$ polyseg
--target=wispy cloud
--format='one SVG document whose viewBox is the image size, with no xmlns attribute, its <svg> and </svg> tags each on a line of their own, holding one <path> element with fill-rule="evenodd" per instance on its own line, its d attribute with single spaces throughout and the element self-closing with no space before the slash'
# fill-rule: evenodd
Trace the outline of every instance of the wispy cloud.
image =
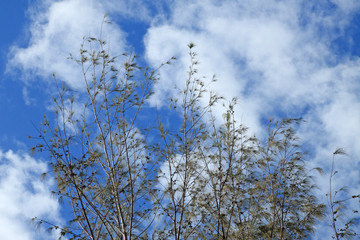
<svg viewBox="0 0 360 240">
<path fill-rule="evenodd" d="M 211 76 L 214 72 L 219 80 L 214 89 L 228 98 L 235 96 L 239 98 L 240 110 L 243 114 L 245 124 L 260 130 L 260 119 L 275 116 L 315 118 L 327 127 L 323 129 L 329 134 L 336 132 L 346 138 L 347 133 L 340 126 L 347 125 L 344 121 L 351 123 L 360 120 L 358 114 L 350 114 L 359 105 L 359 98 L 355 96 L 359 85 L 358 76 L 360 72 L 357 67 L 359 61 L 355 58 L 338 59 L 333 53 L 331 43 L 339 35 L 336 23 L 351 22 L 351 12 L 357 3 L 350 1 L 337 1 L 332 4 L 320 3 L 318 7 L 303 2 L 267 1 L 243 1 L 239 4 L 227 0 L 218 5 L 213 1 L 174 3 L 170 18 L 154 25 L 150 28 L 146 37 L 146 55 L 149 62 L 155 65 L 171 56 L 176 56 L 180 60 L 172 67 L 161 71 L 162 77 L 153 100 L 159 104 L 164 100 L 175 84 L 180 86 L 185 79 L 188 61 L 186 46 L 191 40 L 199 46 L 195 49 L 199 54 L 200 65 L 199 67 L 200 75 Z M 328 109 L 326 113 L 334 112 L 341 105 L 347 106 L 341 110 L 348 118 L 325 117 L 324 109 Z M 318 9 L 326 9 L 331 7 L 331 10 L 308 13 L 309 8 Z M 325 27 L 323 31 L 318 30 Z M 341 27 L 351 27 L 346 25 Z"/>
<path fill-rule="evenodd" d="M 70 0 L 68 1 L 44 1 L 42 5 L 30 10 L 30 33 L 29 46 L 23 47 L 13 46 L 10 53 L 10 58 L 8 66 L 8 72 L 12 69 L 21 69 L 24 78 L 30 80 L 38 76 L 53 81 L 51 76 L 54 72 L 59 79 L 63 80 L 72 87 L 80 89 L 83 85 L 81 70 L 77 64 L 67 59 L 71 53 L 75 56 L 79 54 L 80 45 L 83 41 L 83 37 L 101 37 L 107 41 L 110 51 L 116 55 L 124 52 L 125 44 L 124 34 L 116 24 L 103 24 L 102 20 L 106 12 L 103 5 L 96 1 Z"/>
<path fill-rule="evenodd" d="M 57 233 L 50 234 L 42 229 L 36 230 L 35 226 L 30 222 L 33 217 L 44 218 L 55 224 L 61 224 L 61 219 L 59 216 L 60 208 L 57 199 L 49 195 L 53 184 L 53 180 L 42 180 L 40 176 L 42 173 L 47 171 L 47 165 L 44 163 L 33 158 L 26 154 L 18 154 L 10 150 L 6 152 L 0 151 L 0 216 L 1 214 L 0 222 L 1 226 L 0 233 L 2 239 L 17 239 L 21 240 L 40 239 L 58 239 Z"/>
<path fill-rule="evenodd" d="M 77 53 L 83 36 L 98 35 L 104 13 L 110 13 L 110 17 L 128 17 L 152 23 L 144 37 L 146 58 L 149 64 L 156 66 L 174 56 L 178 58 L 175 64 L 160 70 L 161 78 L 156 88 L 152 100 L 153 105 L 162 106 L 170 95 L 175 94 L 174 85 L 182 86 L 186 77 L 189 60 L 186 45 L 191 41 L 197 45 L 196 50 L 199 54 L 199 75 L 211 79 L 212 74 L 216 74 L 219 81 L 212 86 L 217 92 L 229 99 L 239 97 L 238 119 L 261 137 L 263 119 L 270 117 L 303 117 L 307 121 L 300 129 L 301 138 L 313 151 L 311 165 L 328 167 L 332 152 L 338 147 L 344 147 L 350 156 L 338 165 L 340 182 L 345 185 L 352 186 L 359 181 L 360 150 L 358 146 L 360 139 L 360 80 L 359 58 L 344 50 L 335 41 L 340 37 L 346 38 L 345 32 L 352 27 L 354 14 L 360 9 L 360 2 L 355 0 L 309 1 L 265 1 L 259 0 L 237 1 L 225 0 L 220 2 L 212 0 L 196 1 L 157 1 L 151 6 L 145 1 L 103 1 L 67 0 L 69 1 L 48 1 L 40 8 L 33 9 L 31 16 L 29 45 L 24 47 L 13 46 L 8 69 L 14 67 L 22 70 L 25 78 L 36 75 L 50 79 L 51 73 L 56 72 L 58 77 L 73 87 L 80 88 L 82 84 L 80 68 L 66 58 L 69 52 Z M 125 35 L 116 24 L 105 26 L 103 31 L 113 52 L 121 52 L 126 48 Z M 326 193 L 327 180 L 325 176 L 320 183 Z M 346 39 L 345 44 L 355 41 L 354 39 Z M 169 12 L 162 12 L 165 5 Z"/>
</svg>

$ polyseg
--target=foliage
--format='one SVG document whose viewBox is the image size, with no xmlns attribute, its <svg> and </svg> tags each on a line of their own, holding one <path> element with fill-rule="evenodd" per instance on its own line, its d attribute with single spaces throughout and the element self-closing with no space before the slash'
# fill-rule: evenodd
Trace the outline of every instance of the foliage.
<svg viewBox="0 0 360 240">
<path fill-rule="evenodd" d="M 347 205 L 351 201 L 355 199 L 360 199 L 360 195 L 353 195 L 349 198 L 346 187 L 342 187 L 336 190 L 333 190 L 333 182 L 334 176 L 339 172 L 335 170 L 334 164 L 336 155 L 347 155 L 343 148 L 339 148 L 334 151 L 332 158 L 331 167 L 329 178 L 329 193 L 327 194 L 328 200 L 329 212 L 330 223 L 334 233 L 333 238 L 337 240 L 345 238 L 346 239 L 351 239 L 356 236 L 357 236 L 357 232 L 353 228 L 360 225 L 359 224 L 360 217 L 352 217 L 344 221 L 341 221 L 347 209 Z M 351 211 L 355 214 L 359 214 L 359 210 L 355 209 Z"/>
<path fill-rule="evenodd" d="M 325 206 L 322 204 L 318 204 L 313 191 L 314 185 L 308 171 L 305 166 L 306 162 L 305 155 L 301 150 L 294 130 L 291 126 L 292 122 L 298 123 L 300 119 L 288 119 L 273 123 L 270 120 L 268 138 L 265 146 L 261 148 L 261 158 L 256 162 L 261 170 L 260 177 L 261 194 L 260 198 L 261 206 L 263 207 L 262 212 L 260 228 L 266 239 L 307 239 L 312 231 L 316 219 L 322 217 Z"/>
<path fill-rule="evenodd" d="M 270 120 L 266 140 L 260 140 L 253 136 L 247 136 L 247 128 L 236 121 L 236 99 L 232 99 L 228 104 L 223 104 L 224 113 L 221 121 L 214 116 L 214 108 L 225 102 L 222 97 L 211 91 L 209 86 L 198 76 L 196 54 L 193 50 L 195 44 L 189 44 L 191 62 L 184 87 L 179 87 L 177 98 L 170 99 L 170 110 L 175 116 L 172 124 L 165 124 L 169 119 L 158 117 L 158 124 L 154 127 L 144 111 L 148 108 L 146 101 L 151 95 L 153 87 L 158 78 L 157 71 L 139 67 L 134 55 L 124 55 L 125 62 L 118 66 L 118 58 L 111 57 L 105 49 L 105 42 L 100 39 L 88 38 L 82 45 L 79 59 L 72 58 L 82 69 L 85 92 L 70 90 L 56 82 L 59 96 L 53 99 L 56 122 L 52 123 L 45 117 L 40 130 L 40 142 L 35 149 L 49 153 L 58 189 L 53 192 L 70 204 L 74 215 L 66 227 L 53 226 L 70 239 L 235 239 L 307 239 L 313 231 L 316 220 L 322 217 L 325 206 L 317 201 L 313 189 L 312 171 L 306 168 L 307 155 L 301 150 L 295 129 L 301 119 Z"/>
<path fill-rule="evenodd" d="M 74 218 L 69 222 L 77 224 L 78 229 L 71 230 L 81 237 L 75 239 L 132 239 L 145 235 L 151 221 L 153 208 L 151 203 L 153 167 L 154 163 L 150 163 L 147 154 L 147 145 L 136 124 L 146 99 L 151 95 L 151 87 L 156 79 L 155 72 L 147 69 L 143 70 L 135 64 L 135 56 L 129 55 L 122 66 L 117 67 L 116 58 L 110 57 L 104 49 L 105 42 L 94 38 L 88 38 L 85 43 L 89 44 L 91 51 L 84 48 L 84 43 L 80 51 L 80 58 L 75 60 L 82 70 L 87 99 L 82 96 L 78 96 L 64 86 L 58 88 L 58 97 L 53 99 L 57 123 L 51 126 L 47 118 L 43 122 L 40 135 L 43 142 L 36 147 L 41 151 L 47 151 L 52 159 L 51 163 L 57 180 L 59 198 L 66 198 L 72 207 Z M 143 71 L 143 77 L 139 81 L 135 75 L 135 71 Z"/>
</svg>

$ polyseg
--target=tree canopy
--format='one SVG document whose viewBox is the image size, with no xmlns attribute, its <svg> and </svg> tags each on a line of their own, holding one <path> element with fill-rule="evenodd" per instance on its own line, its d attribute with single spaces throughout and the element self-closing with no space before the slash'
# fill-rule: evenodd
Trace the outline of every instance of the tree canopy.
<svg viewBox="0 0 360 240">
<path fill-rule="evenodd" d="M 236 99 L 227 100 L 213 92 L 210 85 L 197 75 L 198 62 L 193 43 L 188 45 L 190 60 L 187 78 L 183 87 L 177 87 L 177 97 L 169 99 L 170 120 L 166 114 L 148 114 L 149 106 L 147 102 L 153 92 L 153 87 L 160 78 L 156 70 L 139 66 L 134 55 L 124 55 L 119 58 L 110 56 L 102 39 L 86 38 L 81 48 L 79 57 L 72 57 L 82 71 L 85 91 L 75 91 L 55 80 L 58 94 L 53 97 L 55 121 L 45 117 L 40 129 L 40 141 L 35 149 L 48 153 L 58 188 L 54 193 L 71 207 L 73 215 L 67 226 L 51 226 L 69 239 L 237 239 L 309 239 L 318 220 L 323 218 L 326 213 L 326 205 L 317 199 L 313 177 L 319 169 L 308 169 L 307 162 L 310 156 L 302 149 L 301 142 L 296 133 L 297 124 L 301 124 L 301 119 L 269 120 L 266 139 L 260 139 L 248 135 L 248 128 L 236 120 L 235 113 Z M 334 208 L 339 203 L 334 200 L 330 187 L 331 220 L 337 240 L 343 236 L 335 225 L 336 213 Z M 214 107 L 223 105 L 223 119 L 218 119 L 214 113 Z M 160 67 L 173 63 L 174 57 Z M 334 174 L 332 169 L 329 185 Z"/>
</svg>

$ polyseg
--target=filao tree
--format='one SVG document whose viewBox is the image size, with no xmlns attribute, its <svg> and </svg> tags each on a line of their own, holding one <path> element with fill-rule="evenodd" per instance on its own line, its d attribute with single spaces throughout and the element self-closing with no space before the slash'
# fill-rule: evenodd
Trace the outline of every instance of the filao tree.
<svg viewBox="0 0 360 240">
<path fill-rule="evenodd" d="M 300 119 L 287 119 L 269 122 L 267 139 L 258 139 L 254 136 L 248 136 L 247 127 L 237 122 L 235 115 L 236 98 L 228 102 L 212 91 L 210 86 L 197 73 L 198 63 L 193 44 L 189 44 L 190 65 L 183 87 L 179 85 L 177 97 L 169 100 L 169 110 L 163 110 L 171 114 L 170 125 L 166 115 L 149 114 L 150 107 L 147 102 L 159 77 L 156 69 L 142 68 L 136 63 L 136 57 L 130 54 L 112 58 L 105 49 L 105 43 L 102 39 L 86 38 L 81 47 L 79 57 L 72 57 L 82 73 L 85 91 L 74 91 L 54 79 L 59 93 L 53 98 L 55 120 L 45 117 L 39 130 L 40 140 L 35 149 L 47 153 L 52 167 L 52 174 L 57 182 L 57 189 L 53 192 L 72 209 L 72 217 L 66 226 L 49 226 L 60 231 L 60 235 L 72 239 L 237 239 L 307 239 L 314 229 L 316 220 L 322 217 L 325 206 L 318 202 L 314 192 L 313 171 L 306 166 L 307 156 L 302 150 L 295 129 Z M 223 103 L 223 119 L 217 119 L 213 111 Z M 43 224 L 46 220 L 35 219 Z M 158 66 L 170 64 L 171 60 Z"/>
<path fill-rule="evenodd" d="M 335 160 L 336 156 L 342 155 L 346 155 L 344 148 L 339 148 L 334 151 L 332 155 L 331 166 L 329 176 L 329 190 L 327 194 L 328 204 L 328 215 L 330 224 L 333 231 L 333 239 L 339 240 L 342 239 L 359 239 L 359 233 L 354 229 L 359 228 L 360 222 L 359 211 L 359 207 L 353 208 L 355 199 L 359 203 L 360 194 L 350 195 L 347 190 L 346 186 L 340 187 L 342 188 L 334 189 L 333 183 L 334 185 L 335 176 L 338 172 L 335 167 Z M 349 215 L 349 211 L 353 213 Z M 350 209 L 347 208 L 351 205 Z"/>
<path fill-rule="evenodd" d="M 77 94 L 63 85 L 57 84 L 58 94 L 53 99 L 56 117 L 56 122 L 51 125 L 46 117 L 40 129 L 40 136 L 43 141 L 36 147 L 41 151 L 47 151 L 51 158 L 51 163 L 57 182 L 58 189 L 55 193 L 62 199 L 69 203 L 73 211 L 73 217 L 70 221 L 71 225 L 63 229 L 62 234 L 70 234 L 75 239 L 137 239 L 147 234 L 154 216 L 154 210 L 151 196 L 154 189 L 152 184 L 155 176 L 154 167 L 148 156 L 147 145 L 137 123 L 146 99 L 150 96 L 155 77 L 154 72 L 140 69 L 135 62 L 135 55 L 123 56 L 128 59 L 120 66 L 117 65 L 116 58 L 110 57 L 104 49 L 105 41 L 93 38 L 85 39 L 80 51 L 79 59 L 72 58 L 82 71 L 84 84 L 86 91 Z M 134 71 L 142 71 L 143 75 L 141 80 L 134 79 Z M 92 51 L 84 48 L 84 44 L 90 48 L 97 49 Z"/>
</svg>

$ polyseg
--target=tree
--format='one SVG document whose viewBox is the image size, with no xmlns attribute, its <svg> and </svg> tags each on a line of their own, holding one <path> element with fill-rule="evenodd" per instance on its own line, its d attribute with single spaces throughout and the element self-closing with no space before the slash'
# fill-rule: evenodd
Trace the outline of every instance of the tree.
<svg viewBox="0 0 360 240">
<path fill-rule="evenodd" d="M 73 218 L 69 223 L 76 223 L 76 227 L 70 227 L 63 233 L 70 233 L 77 239 L 137 239 L 146 236 L 147 230 L 151 224 L 152 203 L 150 199 L 153 191 L 153 167 L 154 163 L 149 161 L 145 139 L 137 127 L 137 122 L 145 101 L 151 94 L 151 87 L 156 79 L 155 72 L 140 68 L 135 62 L 135 55 L 124 55 L 127 59 L 122 66 L 117 66 L 116 58 L 110 57 L 104 49 L 105 42 L 99 39 L 90 38 L 85 40 L 80 49 L 80 59 L 72 59 L 77 62 L 82 71 L 86 92 L 85 96 L 57 84 L 59 97 L 53 98 L 57 122 L 51 125 L 46 117 L 40 131 L 41 144 L 37 145 L 38 150 L 49 152 L 58 188 L 57 194 L 68 201 L 73 211 Z M 137 70 L 143 72 L 142 78 L 138 80 Z M 84 48 L 85 44 L 94 50 L 90 51 Z"/>
<path fill-rule="evenodd" d="M 263 141 L 247 136 L 247 128 L 236 122 L 235 112 L 236 98 L 224 105 L 224 120 L 216 119 L 213 114 L 214 106 L 225 100 L 213 92 L 197 74 L 197 62 L 193 44 L 189 44 L 191 62 L 184 88 L 179 88 L 178 98 L 169 99 L 170 107 L 177 124 L 167 125 L 163 123 L 167 120 L 158 116 L 157 125 L 150 125 L 155 120 L 149 120 L 143 110 L 148 108 L 146 101 L 152 94 L 152 87 L 158 78 L 157 71 L 138 66 L 134 55 L 124 55 L 124 64 L 118 65 L 119 58 L 110 56 L 105 49 L 105 41 L 88 37 L 81 46 L 79 59 L 70 57 L 78 64 L 83 74 L 85 93 L 69 89 L 55 80 L 59 95 L 53 99 L 56 119 L 52 124 L 46 116 L 39 130 L 41 142 L 35 148 L 49 154 L 58 189 L 54 193 L 68 202 L 74 212 L 68 227 L 61 227 L 61 234 L 76 239 L 231 239 L 303 239 L 309 236 L 316 220 L 322 216 L 324 206 L 318 202 L 312 190 L 314 186 L 310 173 L 306 168 L 306 158 L 299 145 L 293 126 L 299 123 L 299 119 L 289 119 L 278 122 L 270 121 L 267 139 Z"/>
<path fill-rule="evenodd" d="M 162 170 L 162 182 L 165 193 L 159 202 L 164 215 L 163 220 L 171 227 L 160 232 L 160 239 L 304 239 L 312 233 L 315 220 L 322 217 L 325 206 L 318 203 L 313 190 L 314 186 L 310 173 L 305 166 L 306 161 L 305 155 L 300 149 L 293 125 L 300 123 L 300 119 L 289 119 L 274 123 L 270 120 L 267 141 L 261 144 L 255 137 L 246 137 L 246 127 L 236 124 L 234 108 L 236 104 L 236 99 L 232 100 L 226 108 L 223 123 L 218 124 L 211 114 L 211 109 L 221 98 L 209 91 L 208 105 L 204 107 L 199 103 L 202 96 L 206 95 L 205 84 L 197 76 L 195 55 L 192 51 L 193 46 L 189 45 L 190 49 L 191 65 L 185 87 L 180 93 L 181 98 L 172 100 L 172 105 L 181 119 L 181 125 L 175 132 L 173 128 L 165 130 L 160 126 L 161 135 L 164 141 L 163 148 L 158 148 L 162 158 L 159 162 L 164 162 L 167 168 Z"/>
<path fill-rule="evenodd" d="M 351 239 L 357 235 L 356 231 L 352 229 L 359 225 L 359 221 L 360 217 L 352 217 L 345 220 L 343 218 L 345 214 L 347 209 L 346 205 L 349 201 L 360 198 L 360 194 L 356 195 L 348 196 L 346 187 L 342 187 L 334 191 L 333 188 L 333 182 L 334 176 L 339 172 L 335 170 L 334 164 L 336 155 L 347 155 L 343 148 L 337 148 L 333 153 L 330 172 L 329 177 L 329 191 L 327 195 L 328 201 L 329 217 L 332 229 L 334 234 L 333 238 L 337 240 L 344 238 Z M 359 214 L 359 210 L 355 209 L 351 211 L 355 214 Z"/>
<path fill-rule="evenodd" d="M 176 111 L 180 120 L 179 128 L 175 130 L 173 126 L 169 129 L 165 129 L 163 124 L 160 121 L 158 127 L 163 144 L 157 144 L 155 150 L 160 158 L 159 161 L 163 163 L 163 167 L 159 168 L 159 182 L 161 185 L 157 202 L 163 215 L 162 219 L 166 224 L 155 232 L 157 238 L 164 239 L 174 238 L 178 240 L 183 239 L 192 239 L 196 233 L 196 229 L 202 226 L 203 219 L 204 217 L 197 205 L 197 200 L 201 194 L 202 175 L 203 167 L 199 161 L 201 148 L 204 147 L 203 142 L 206 141 L 208 136 L 206 124 L 203 122 L 203 118 L 213 104 L 219 100 L 218 96 L 211 93 L 209 99 L 207 106 L 203 107 L 200 103 L 206 91 L 205 83 L 200 80 L 196 75 L 197 71 L 196 67 L 197 63 L 196 58 L 196 54 L 192 51 L 194 44 L 189 44 L 191 63 L 184 89 L 178 89 L 180 98 L 170 100 L 172 110 Z"/>
<path fill-rule="evenodd" d="M 305 155 L 301 150 L 294 129 L 291 125 L 293 122 L 298 123 L 301 119 L 288 119 L 273 123 L 271 120 L 269 126 L 267 142 L 261 149 L 260 159 L 256 161 L 260 170 L 260 188 L 262 193 L 259 197 L 262 207 L 260 230 L 265 239 L 305 239 L 309 237 L 313 230 L 315 220 L 322 217 L 325 209 L 324 205 L 318 203 L 313 190 L 315 186 L 307 169 Z"/>
</svg>

